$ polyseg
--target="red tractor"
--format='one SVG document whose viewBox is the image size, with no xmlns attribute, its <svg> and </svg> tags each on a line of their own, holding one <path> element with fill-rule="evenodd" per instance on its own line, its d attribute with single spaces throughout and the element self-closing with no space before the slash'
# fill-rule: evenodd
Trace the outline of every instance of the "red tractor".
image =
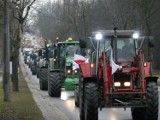
<svg viewBox="0 0 160 120">
<path fill-rule="evenodd" d="M 81 74 L 80 72 L 79 89 L 79 98 L 80 120 L 98 120 L 98 108 L 102 109 L 104 107 L 113 108 L 111 107 L 118 108 L 131 108 L 131 112 L 133 120 L 158 120 L 158 108 L 159 104 L 158 99 L 158 90 L 157 83 L 158 77 L 151 76 L 151 62 L 145 61 L 144 54 L 143 50 L 141 49 L 145 40 L 145 39 L 141 40 L 141 44 L 139 44 L 140 40 L 138 37 L 138 32 L 133 30 L 100 30 L 92 33 L 91 39 L 94 50 L 90 54 L 90 58 L 89 63 L 84 63 L 80 64 L 80 68 Z M 83 48 L 83 46 L 80 41 L 80 47 Z M 149 44 L 147 49 L 151 49 Z"/>
</svg>

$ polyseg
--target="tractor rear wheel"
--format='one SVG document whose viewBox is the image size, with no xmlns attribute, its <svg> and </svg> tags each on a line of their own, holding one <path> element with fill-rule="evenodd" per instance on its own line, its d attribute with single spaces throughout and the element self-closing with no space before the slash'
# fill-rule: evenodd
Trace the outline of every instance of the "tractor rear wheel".
<svg viewBox="0 0 160 120">
<path fill-rule="evenodd" d="M 61 95 L 61 89 L 62 85 L 61 74 L 58 72 L 50 72 L 48 84 L 48 92 L 49 96 L 54 97 L 60 97 Z"/>
<path fill-rule="evenodd" d="M 147 84 L 147 89 L 146 102 L 147 100 L 146 114 L 145 113 L 146 119 L 144 120 L 158 120 L 158 109 L 159 105 L 158 98 L 158 87 L 155 82 L 150 82 L 148 83 Z"/>
<path fill-rule="evenodd" d="M 31 65 L 31 70 L 33 75 L 36 75 L 37 73 L 37 69 L 35 65 L 33 65 L 32 67 Z"/>
<path fill-rule="evenodd" d="M 85 83 L 84 92 L 84 102 L 85 100 L 84 104 L 85 102 L 84 106 L 85 110 L 84 108 L 85 116 L 85 120 L 98 120 L 98 88 L 96 84 L 97 83 L 91 82 L 87 82 L 89 83 Z"/>
<path fill-rule="evenodd" d="M 37 71 L 37 78 L 39 78 L 39 74 L 40 68 L 38 66 Z"/>
<path fill-rule="evenodd" d="M 40 90 L 47 90 L 48 88 L 48 68 L 41 68 L 39 72 L 39 78 Z"/>
</svg>

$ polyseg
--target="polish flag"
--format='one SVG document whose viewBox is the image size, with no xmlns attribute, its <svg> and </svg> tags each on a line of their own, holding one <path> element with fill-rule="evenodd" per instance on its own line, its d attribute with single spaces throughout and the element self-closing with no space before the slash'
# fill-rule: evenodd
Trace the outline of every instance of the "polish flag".
<svg viewBox="0 0 160 120">
<path fill-rule="evenodd" d="M 74 55 L 73 66 L 73 70 L 77 69 L 78 67 L 79 69 L 79 64 L 84 63 L 86 60 L 86 58 L 81 55 L 76 54 Z"/>
</svg>

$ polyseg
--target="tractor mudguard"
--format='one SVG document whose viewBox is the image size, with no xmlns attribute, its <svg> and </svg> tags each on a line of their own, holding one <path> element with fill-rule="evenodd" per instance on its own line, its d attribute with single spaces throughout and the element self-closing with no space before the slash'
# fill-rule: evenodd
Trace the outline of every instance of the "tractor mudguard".
<svg viewBox="0 0 160 120">
<path fill-rule="evenodd" d="M 80 63 L 81 72 L 82 70 L 82 75 L 84 78 L 89 77 L 91 77 L 91 72 L 90 74 L 91 68 L 91 64 L 89 63 L 82 63 L 81 65 Z"/>
<path fill-rule="evenodd" d="M 90 82 L 98 83 L 96 82 L 98 82 L 98 78 L 96 77 L 84 77 L 83 82 L 83 84 Z"/>
<path fill-rule="evenodd" d="M 145 78 L 147 83 L 152 82 L 153 82 L 157 83 L 158 77 L 150 76 L 151 77 L 147 77 Z"/>
</svg>

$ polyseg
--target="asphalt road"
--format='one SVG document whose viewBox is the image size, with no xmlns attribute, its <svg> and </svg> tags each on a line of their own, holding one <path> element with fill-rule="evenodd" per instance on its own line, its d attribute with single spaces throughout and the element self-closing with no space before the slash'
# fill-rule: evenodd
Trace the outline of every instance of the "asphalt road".
<svg viewBox="0 0 160 120">
<path fill-rule="evenodd" d="M 46 112 L 48 108 L 50 106 L 52 106 L 53 109 L 54 108 L 56 107 L 56 110 L 60 111 L 60 112 L 56 114 L 60 114 L 59 117 L 61 117 L 61 120 L 79 120 L 79 109 L 75 106 L 74 101 L 74 95 L 73 91 L 66 91 L 63 89 L 62 88 L 61 98 L 55 98 L 49 97 L 48 92 L 46 91 L 41 91 L 39 88 L 39 80 L 36 78 L 37 77 L 32 75 L 29 68 L 22 62 L 21 63 L 21 65 L 24 69 L 26 73 L 26 77 L 31 81 L 33 81 L 28 84 L 34 84 L 34 88 L 37 88 L 33 90 L 31 90 L 34 95 L 33 91 L 37 90 L 37 93 L 35 94 L 39 93 L 40 95 L 38 100 L 34 100 L 37 101 L 43 98 L 44 101 L 47 100 L 47 102 L 50 102 L 47 108 L 47 103 L 45 106 Z M 110 108 L 105 108 L 101 111 L 99 111 L 99 120 L 132 120 L 131 113 L 131 111 L 128 107 L 125 112 L 124 109 L 116 108 L 108 109 Z M 50 109 L 47 115 L 47 113 L 44 112 L 43 107 L 40 107 L 41 110 L 46 119 L 46 120 L 60 120 L 60 118 L 58 118 L 58 116 L 54 119 L 53 118 L 52 116 L 48 117 L 46 117 L 50 115 L 48 114 L 53 114 L 54 113 L 54 109 L 53 112 Z M 41 106 L 41 103 L 36 103 L 40 106 Z M 159 118 L 158 120 L 160 120 L 160 116 Z M 32 87 L 29 88 L 32 89 Z M 63 114 L 62 116 L 60 115 Z M 21 60 L 22 61 L 22 57 Z M 159 114 L 160 115 L 160 111 Z"/>
</svg>

